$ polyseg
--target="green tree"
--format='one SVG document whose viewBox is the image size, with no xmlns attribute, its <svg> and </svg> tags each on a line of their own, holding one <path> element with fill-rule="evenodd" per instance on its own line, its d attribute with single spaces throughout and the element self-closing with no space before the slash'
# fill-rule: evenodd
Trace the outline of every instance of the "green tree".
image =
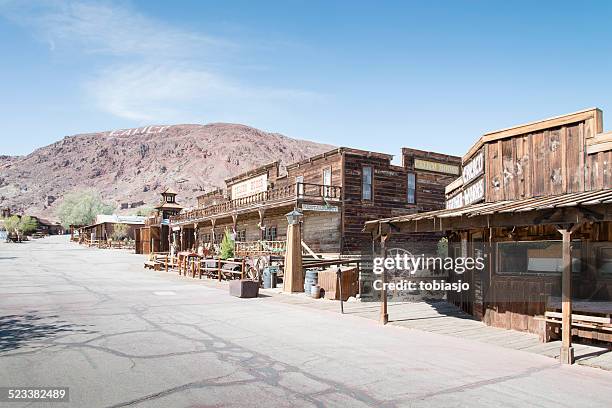
<svg viewBox="0 0 612 408">
<path fill-rule="evenodd" d="M 36 230 L 38 225 L 37 221 L 33 218 L 29 216 L 24 216 L 20 217 L 15 215 L 4 219 L 4 227 L 9 234 L 16 234 L 18 239 L 21 240 L 22 236 L 30 234 Z"/>
<path fill-rule="evenodd" d="M 119 241 L 124 239 L 128 237 L 129 230 L 129 226 L 126 224 L 114 224 L 113 226 L 113 230 L 111 234 L 111 238 L 116 241 Z"/>
<path fill-rule="evenodd" d="M 32 233 L 35 232 L 38 226 L 38 222 L 33 218 L 29 216 L 22 216 L 19 223 L 18 227 L 17 227 L 20 233 L 24 235 L 27 235 Z"/>
<path fill-rule="evenodd" d="M 20 222 L 20 217 L 19 217 L 15 215 L 4 219 L 4 226 L 8 234 L 16 234 L 18 233 L 18 229 Z"/>
<path fill-rule="evenodd" d="M 226 229 L 224 235 L 223 239 L 221 243 L 220 254 L 220 258 L 225 260 L 234 256 L 234 241 L 228 229 Z"/>
<path fill-rule="evenodd" d="M 64 196 L 63 200 L 58 207 L 56 213 L 62 225 L 67 228 L 71 225 L 88 225 L 93 223 L 98 214 L 112 214 L 114 207 L 110 204 L 104 203 L 98 192 L 91 190 L 83 190 L 70 193 Z"/>
</svg>

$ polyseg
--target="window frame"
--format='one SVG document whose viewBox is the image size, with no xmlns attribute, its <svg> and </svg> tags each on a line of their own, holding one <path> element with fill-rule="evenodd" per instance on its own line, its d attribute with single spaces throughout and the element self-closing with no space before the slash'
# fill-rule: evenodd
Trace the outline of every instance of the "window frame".
<svg viewBox="0 0 612 408">
<path fill-rule="evenodd" d="M 276 225 L 269 225 L 271 226 L 266 226 L 264 230 L 264 240 L 267 241 L 276 241 L 278 237 L 278 229 Z M 269 239 L 269 238 L 273 238 L 274 239 Z"/>
<path fill-rule="evenodd" d="M 408 204 L 415 205 L 417 204 L 417 176 L 416 172 L 410 171 L 406 174 L 407 188 L 406 199 Z M 409 181 L 411 176 L 412 176 L 414 180 L 413 193 L 412 202 L 410 199 L 410 185 Z"/>
<path fill-rule="evenodd" d="M 562 276 L 562 271 L 530 271 L 528 270 L 523 272 L 505 271 L 501 271 L 501 260 L 503 255 L 500 246 L 515 244 L 525 244 L 552 243 L 562 246 L 563 240 L 540 239 L 535 240 L 523 240 L 515 241 L 511 240 L 495 242 L 495 266 L 494 271 L 495 275 L 500 276 L 525 277 L 534 277 L 532 276 L 558 278 Z M 581 274 L 583 270 L 582 261 L 582 252 L 583 248 L 580 240 L 572 240 L 572 254 L 571 258 L 572 266 L 574 266 L 574 262 L 578 262 L 578 268 L 572 268 L 572 276 L 576 276 Z M 578 252 L 578 256 L 574 256 L 575 252 Z M 563 259 L 561 258 L 550 258 L 553 259 Z M 562 247 L 560 249 L 562 252 Z"/>
<path fill-rule="evenodd" d="M 371 166 L 362 166 L 361 179 L 361 200 L 363 201 L 372 202 L 373 200 L 374 193 L 373 188 L 374 174 L 373 167 Z M 364 194 L 364 185 L 366 185 L 365 180 L 365 169 L 369 169 L 370 176 L 369 189 L 370 197 L 365 199 Z"/>
</svg>

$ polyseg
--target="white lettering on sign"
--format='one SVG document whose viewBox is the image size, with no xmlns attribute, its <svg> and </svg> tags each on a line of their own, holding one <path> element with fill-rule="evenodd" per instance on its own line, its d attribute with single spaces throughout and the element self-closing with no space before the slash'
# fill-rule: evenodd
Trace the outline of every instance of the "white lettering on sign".
<svg viewBox="0 0 612 408">
<path fill-rule="evenodd" d="M 398 175 L 397 172 L 386 170 L 375 169 L 375 174 L 383 175 L 388 176 L 394 177 Z"/>
<path fill-rule="evenodd" d="M 241 198 L 267 190 L 267 174 L 262 174 L 262 175 L 240 182 L 236 184 L 231 187 L 231 195 L 232 199 L 236 199 Z"/>
<path fill-rule="evenodd" d="M 338 212 L 339 208 L 336 206 L 322 205 L 302 204 L 302 210 L 305 211 L 310 211 L 329 212 Z"/>
<path fill-rule="evenodd" d="M 463 207 L 463 195 L 464 194 L 460 193 L 450 198 L 446 201 L 446 209 L 453 209 Z"/>
<path fill-rule="evenodd" d="M 468 183 L 476 178 L 483 173 L 484 167 L 484 155 L 481 150 L 478 154 L 465 165 L 463 167 L 463 171 L 462 176 L 464 185 Z"/>
<path fill-rule="evenodd" d="M 414 159 L 414 165 L 415 169 L 451 174 L 457 175 L 461 174 L 458 166 L 449 164 L 431 161 L 419 159 Z"/>
<path fill-rule="evenodd" d="M 463 190 L 463 199 L 464 205 L 469 205 L 481 201 L 484 197 L 484 178 L 482 178 Z"/>
<path fill-rule="evenodd" d="M 131 136 L 143 134 L 156 134 L 161 133 L 170 126 L 147 126 L 142 128 L 122 129 L 114 130 L 108 133 L 108 136 L 112 137 L 115 136 Z"/>
</svg>

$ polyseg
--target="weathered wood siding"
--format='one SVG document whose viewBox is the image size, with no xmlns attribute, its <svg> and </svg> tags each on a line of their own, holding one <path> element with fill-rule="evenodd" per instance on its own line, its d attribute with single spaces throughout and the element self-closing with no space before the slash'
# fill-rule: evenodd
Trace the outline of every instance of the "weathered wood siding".
<svg viewBox="0 0 612 408">
<path fill-rule="evenodd" d="M 339 253 L 341 249 L 341 213 L 329 213 L 305 211 L 302 227 L 302 240 L 316 253 Z"/>
<path fill-rule="evenodd" d="M 344 161 L 343 210 L 344 214 L 343 245 L 345 252 L 359 252 L 365 243 L 370 242 L 371 238 L 370 234 L 361 232 L 366 221 L 408 213 L 416 210 L 416 205 L 407 204 L 407 170 L 401 167 L 391 165 L 389 160 L 346 153 Z M 372 167 L 372 200 L 362 200 L 362 172 L 364 167 Z"/>
<path fill-rule="evenodd" d="M 419 212 L 436 210 L 444 208 L 445 196 L 445 187 L 459 177 L 461 168 L 461 157 L 407 148 L 402 148 L 402 166 L 409 171 L 416 174 L 416 205 Z M 437 169 L 440 171 L 428 170 L 416 167 L 414 161 L 418 159 L 429 162 L 445 165 L 457 169 L 456 173 L 447 170 Z"/>
<path fill-rule="evenodd" d="M 532 274 L 532 275 L 500 274 L 497 262 L 496 244 L 500 242 L 553 240 L 558 241 L 562 238 L 552 225 L 513 229 L 509 228 L 493 228 L 491 232 L 492 243 L 487 261 L 488 269 L 481 273 L 459 275 L 451 273 L 448 281 L 469 281 L 475 290 L 467 296 L 463 293 L 448 292 L 448 300 L 492 326 L 534 333 L 543 336 L 544 324 L 534 317 L 544 315 L 546 308 L 546 302 L 549 296 L 561 297 L 561 275 Z M 612 275 L 599 273 L 596 266 L 596 253 L 600 247 L 609 247 L 612 240 L 612 223 L 608 222 L 585 224 L 572 238 L 581 240 L 580 257 L 582 264 L 581 272 L 572 275 L 572 296 L 577 299 L 589 299 L 593 301 L 610 301 L 612 297 Z M 486 237 L 490 233 L 486 230 L 473 230 L 470 234 L 479 233 Z M 470 239 L 470 249 L 475 245 L 480 245 Z M 457 245 L 456 237 L 453 244 Z M 468 256 L 473 256 L 471 250 Z"/>
<path fill-rule="evenodd" d="M 287 171 L 287 183 L 295 183 L 297 176 L 303 176 L 303 183 L 323 184 L 323 171 L 326 169 L 331 169 L 331 185 L 338 186 L 342 186 L 342 153 L 339 151 L 333 151 L 328 154 L 318 156 L 310 161 L 303 161 L 296 165 L 288 166 Z"/>
<path fill-rule="evenodd" d="M 611 149 L 589 153 L 589 146 L 598 146 L 607 147 L 607 139 L 597 145 L 598 137 L 595 131 L 601 127 L 597 122 L 602 119 L 595 115 L 589 118 L 582 118 L 575 122 L 544 128 L 531 132 L 513 135 L 484 143 L 485 163 L 486 202 L 492 202 L 542 196 L 550 196 L 612 187 L 611 162 L 612 156 Z"/>
</svg>

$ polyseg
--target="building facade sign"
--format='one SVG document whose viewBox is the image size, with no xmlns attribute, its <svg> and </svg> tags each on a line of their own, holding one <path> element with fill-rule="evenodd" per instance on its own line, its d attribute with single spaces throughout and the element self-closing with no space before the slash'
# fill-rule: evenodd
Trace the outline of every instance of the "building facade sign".
<svg viewBox="0 0 612 408">
<path fill-rule="evenodd" d="M 335 206 L 324 205 L 302 204 L 302 210 L 305 211 L 309 211 L 328 212 L 339 212 L 339 207 Z"/>
<path fill-rule="evenodd" d="M 466 185 L 470 182 L 475 179 L 479 176 L 484 173 L 484 154 L 482 150 L 481 150 L 467 163 L 463 167 L 462 177 L 463 179 L 463 184 Z"/>
<path fill-rule="evenodd" d="M 420 159 L 414 159 L 414 165 L 415 169 L 423 170 L 456 175 L 460 175 L 460 170 L 459 166 L 438 162 L 431 161 Z"/>
<path fill-rule="evenodd" d="M 484 198 L 484 178 L 481 178 L 468 187 L 465 188 L 463 192 L 463 205 L 468 205 L 482 201 Z"/>
<path fill-rule="evenodd" d="M 251 195 L 268 190 L 267 189 L 267 174 L 263 174 L 235 184 L 231 188 L 231 198 L 234 199 L 242 198 Z"/>
<path fill-rule="evenodd" d="M 454 209 L 458 208 L 463 207 L 463 193 L 461 192 L 450 198 L 446 201 L 446 209 Z"/>
</svg>

